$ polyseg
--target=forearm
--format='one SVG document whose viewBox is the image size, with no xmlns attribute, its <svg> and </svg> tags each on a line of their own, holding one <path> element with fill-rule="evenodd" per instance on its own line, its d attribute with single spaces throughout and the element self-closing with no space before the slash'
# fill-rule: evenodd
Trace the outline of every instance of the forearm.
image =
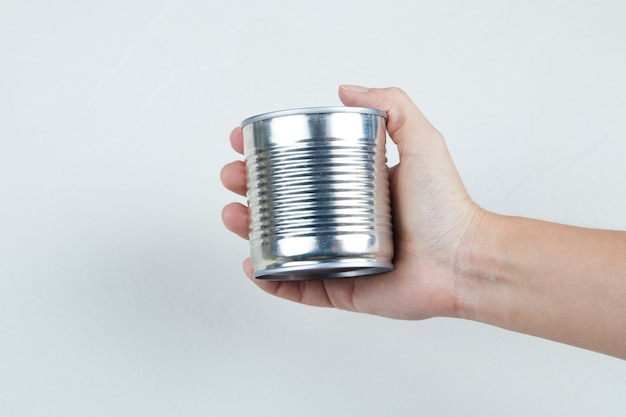
<svg viewBox="0 0 626 417">
<path fill-rule="evenodd" d="M 581 228 L 522 218 L 498 216 L 485 212 L 470 245 L 471 250 L 461 250 L 457 259 L 455 282 L 455 309 L 460 316 L 520 332 L 554 340 L 620 357 L 626 359 L 626 232 L 609 231 Z"/>
</svg>

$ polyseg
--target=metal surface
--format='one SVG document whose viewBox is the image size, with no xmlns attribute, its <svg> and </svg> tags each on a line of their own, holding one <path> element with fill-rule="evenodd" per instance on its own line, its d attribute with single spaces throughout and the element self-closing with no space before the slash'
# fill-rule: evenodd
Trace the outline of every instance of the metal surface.
<svg viewBox="0 0 626 417">
<path fill-rule="evenodd" d="M 374 109 L 325 107 L 290 110 L 264 114 L 247 119 L 242 123 L 244 136 L 244 151 L 248 173 L 248 198 L 251 221 L 250 228 L 250 250 L 256 278 L 272 280 L 291 280 L 348 277 L 386 272 L 392 269 L 393 247 L 388 178 L 385 153 L 386 134 L 384 113 Z"/>
</svg>

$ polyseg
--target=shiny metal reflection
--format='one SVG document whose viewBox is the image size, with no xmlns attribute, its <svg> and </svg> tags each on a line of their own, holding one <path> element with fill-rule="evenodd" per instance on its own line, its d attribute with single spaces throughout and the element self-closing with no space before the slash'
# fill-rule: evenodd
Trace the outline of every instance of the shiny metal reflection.
<svg viewBox="0 0 626 417">
<path fill-rule="evenodd" d="M 393 247 L 388 177 L 385 152 L 386 129 L 384 112 L 375 109 L 346 107 L 324 107 L 289 110 L 258 115 L 243 121 L 244 151 L 248 173 L 248 198 L 250 217 L 250 250 L 256 278 L 271 280 L 292 280 L 348 277 L 386 272 L 392 269 Z"/>
</svg>

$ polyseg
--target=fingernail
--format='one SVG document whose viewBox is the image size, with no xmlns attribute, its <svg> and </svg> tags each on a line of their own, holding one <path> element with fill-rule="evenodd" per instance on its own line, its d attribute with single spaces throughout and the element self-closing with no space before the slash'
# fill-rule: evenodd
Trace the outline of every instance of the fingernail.
<svg viewBox="0 0 626 417">
<path fill-rule="evenodd" d="M 360 93 L 367 93 L 370 89 L 366 87 L 362 86 L 354 85 L 341 85 L 340 88 L 353 92 Z"/>
</svg>

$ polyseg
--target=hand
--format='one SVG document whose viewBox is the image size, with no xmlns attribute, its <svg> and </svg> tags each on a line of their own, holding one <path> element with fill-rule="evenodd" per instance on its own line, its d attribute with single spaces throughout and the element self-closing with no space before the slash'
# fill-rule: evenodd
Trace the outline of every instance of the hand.
<svg viewBox="0 0 626 417">
<path fill-rule="evenodd" d="M 372 89 L 343 85 L 338 92 L 345 105 L 376 108 L 386 112 L 388 132 L 399 149 L 400 163 L 389 170 L 394 228 L 395 268 L 392 272 L 367 277 L 285 282 L 272 282 L 252 279 L 253 269 L 249 259 L 245 259 L 243 267 L 246 274 L 258 286 L 269 293 L 294 301 L 317 306 L 333 307 L 400 319 L 420 319 L 435 316 L 457 316 L 457 295 L 455 283 L 455 262 L 464 243 L 471 239 L 475 229 L 486 213 L 471 201 L 453 164 L 442 136 L 426 119 L 405 93 L 398 88 Z M 223 209 L 222 218 L 226 228 L 247 240 L 249 219 L 246 206 L 232 202 Z M 246 190 L 245 162 L 239 160 L 226 165 L 221 172 L 222 183 L 228 189 L 244 197 Z M 240 128 L 234 128 L 230 137 L 232 148 L 239 153 L 243 153 L 243 136 Z"/>
</svg>

